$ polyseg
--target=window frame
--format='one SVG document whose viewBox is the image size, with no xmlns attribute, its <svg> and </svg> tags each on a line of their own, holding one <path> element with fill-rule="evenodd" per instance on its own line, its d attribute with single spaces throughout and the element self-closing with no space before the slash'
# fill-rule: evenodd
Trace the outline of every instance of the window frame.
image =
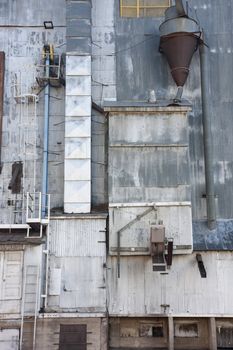
<svg viewBox="0 0 233 350">
<path fill-rule="evenodd" d="M 151 16 L 140 16 L 140 10 L 151 9 L 166 9 L 172 5 L 172 0 L 166 0 L 168 1 L 168 5 L 142 5 L 139 3 L 143 0 L 135 0 L 136 4 L 134 5 L 124 5 L 124 1 L 126 0 L 120 0 L 120 17 L 124 18 L 138 18 L 149 17 L 153 17 Z M 136 16 L 124 16 L 123 13 L 124 9 L 135 9 L 136 11 Z"/>
</svg>

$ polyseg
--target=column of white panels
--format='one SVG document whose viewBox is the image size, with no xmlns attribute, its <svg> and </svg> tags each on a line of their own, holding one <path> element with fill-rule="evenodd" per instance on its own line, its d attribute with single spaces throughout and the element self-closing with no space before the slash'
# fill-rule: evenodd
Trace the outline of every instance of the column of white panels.
<svg viewBox="0 0 233 350">
<path fill-rule="evenodd" d="M 65 158 L 64 209 L 65 213 L 88 213 L 91 209 L 91 56 L 78 56 L 67 54 L 66 63 L 66 106 L 65 129 Z"/>
</svg>

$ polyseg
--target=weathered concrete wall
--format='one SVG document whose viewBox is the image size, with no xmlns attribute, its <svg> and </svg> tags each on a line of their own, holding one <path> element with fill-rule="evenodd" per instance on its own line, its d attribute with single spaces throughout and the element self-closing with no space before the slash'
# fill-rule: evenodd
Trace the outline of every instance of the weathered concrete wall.
<svg viewBox="0 0 233 350">
<path fill-rule="evenodd" d="M 207 274 L 207 278 L 201 278 L 197 263 L 195 254 L 189 255 L 184 258 L 183 256 L 174 256 L 172 266 L 168 274 L 161 274 L 152 271 L 152 261 L 150 257 L 121 257 L 121 276 L 117 279 L 117 257 L 108 258 L 108 284 L 109 294 L 108 307 L 110 315 L 134 316 L 149 315 L 160 315 L 164 313 L 164 309 L 163 305 L 167 305 L 165 313 L 173 316 L 192 315 L 228 315 L 232 318 L 233 302 L 231 295 L 231 273 L 233 262 L 231 253 L 211 252 L 201 254 Z"/>
<path fill-rule="evenodd" d="M 127 349 L 173 349 L 169 340 L 169 329 L 168 318 L 155 318 L 110 318 L 110 332 L 109 337 L 110 341 L 109 344 L 111 350 Z M 172 339 L 176 349 L 203 349 L 201 350 L 208 349 L 214 350 L 210 346 L 208 330 L 208 319 L 201 319 L 189 318 L 187 319 L 173 319 L 172 322 L 175 329 Z M 197 328 L 197 336 L 183 333 L 183 335 L 177 332 L 178 326 L 185 327 L 189 324 L 194 324 Z M 159 336 L 152 333 L 153 332 L 152 328 L 156 328 L 161 326 L 162 332 Z"/>
<path fill-rule="evenodd" d="M 25 165 L 26 171 L 25 175 L 26 181 L 24 185 L 25 191 L 33 189 L 33 150 L 30 145 L 34 131 L 34 108 L 37 108 L 36 164 L 36 190 L 41 190 L 41 177 L 43 134 L 43 119 L 44 99 L 43 90 L 39 93 L 40 89 L 34 78 L 39 75 L 36 65 L 41 64 L 43 46 L 47 41 L 55 46 L 56 53 L 65 52 L 65 1 L 61 0 L 48 2 L 41 0 L 35 2 L 23 1 L 4 1 L 1 5 L 0 26 L 1 24 L 0 42 L 2 49 L 6 54 L 6 64 L 4 104 L 3 133 L 3 145 L 2 152 L 3 170 L 0 176 L 1 212 L 1 222 L 16 222 L 20 220 L 19 216 L 13 214 L 14 205 L 9 207 L 7 203 L 7 199 L 22 200 L 22 195 L 12 195 L 8 189 L 8 185 L 11 178 L 11 166 L 14 161 L 25 160 L 23 142 L 23 137 L 26 133 L 24 124 L 28 123 L 28 134 L 29 140 Z M 64 126 L 64 88 L 51 88 L 50 108 L 49 143 L 49 191 L 52 195 L 51 202 L 51 207 L 63 207 L 63 196 Z M 39 101 L 36 106 L 31 103 L 22 105 L 19 100 L 15 99 L 15 95 L 23 93 L 38 93 Z M 44 20 L 52 20 L 55 27 L 51 30 L 45 30 L 43 24 Z M 16 90 L 12 89 L 14 84 L 20 84 Z M 43 74 L 43 68 L 39 72 Z"/>
<path fill-rule="evenodd" d="M 41 350 L 46 350 L 48 349 L 57 350 L 59 347 L 60 329 L 60 325 L 87 325 L 87 337 L 88 349 L 93 350 L 107 350 L 106 339 L 104 343 L 103 335 L 106 334 L 106 326 L 105 328 L 106 318 L 97 318 L 75 317 L 68 317 L 64 318 L 53 315 L 55 317 L 42 319 L 43 317 L 37 320 L 36 339 L 36 349 Z M 24 326 L 23 339 L 23 350 L 32 350 L 33 334 L 33 320 L 28 319 Z M 4 321 L 2 319 L 0 322 L 2 328 L 16 329 L 20 329 L 20 320 L 9 319 Z M 18 349 L 18 347 L 14 347 L 13 350 Z M 1 347 L 1 341 L 0 344 Z"/>
</svg>

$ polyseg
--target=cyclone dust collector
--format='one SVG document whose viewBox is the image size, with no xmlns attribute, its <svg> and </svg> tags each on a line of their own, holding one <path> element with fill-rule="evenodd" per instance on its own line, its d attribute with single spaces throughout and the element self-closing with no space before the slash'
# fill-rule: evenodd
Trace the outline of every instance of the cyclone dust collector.
<svg viewBox="0 0 233 350">
<path fill-rule="evenodd" d="M 160 27 L 160 51 L 165 55 L 171 70 L 172 76 L 178 88 L 177 94 L 174 100 L 175 104 L 181 102 L 183 87 L 187 79 L 189 72 L 189 67 L 194 53 L 198 48 L 200 41 L 201 32 L 199 24 L 195 19 L 189 17 L 187 8 L 186 11 L 182 0 L 176 0 L 176 4 L 165 11 L 165 20 Z"/>
</svg>

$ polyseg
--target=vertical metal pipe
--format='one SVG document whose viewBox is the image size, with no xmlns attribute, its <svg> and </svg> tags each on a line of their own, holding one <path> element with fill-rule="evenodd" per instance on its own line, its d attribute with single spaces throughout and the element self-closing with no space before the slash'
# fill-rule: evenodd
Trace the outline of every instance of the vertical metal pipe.
<svg viewBox="0 0 233 350">
<path fill-rule="evenodd" d="M 49 53 L 46 53 L 45 67 L 46 77 L 48 80 L 47 84 L 44 91 L 45 91 L 44 96 L 45 100 L 44 101 L 44 132 L 43 153 L 43 166 L 42 187 L 42 218 L 44 218 L 46 214 L 47 198 L 46 193 L 47 195 L 48 189 L 48 157 L 49 135 L 49 105 L 50 95 L 49 76 L 49 72 L 50 58 Z"/>
<path fill-rule="evenodd" d="M 210 94 L 209 89 L 209 77 L 208 72 L 209 66 L 208 53 L 206 45 L 202 44 L 200 46 L 200 58 L 201 78 L 202 100 L 202 114 L 204 146 L 205 172 L 206 191 L 207 213 L 208 228 L 211 230 L 215 229 L 216 225 L 216 217 L 215 196 L 214 185 L 213 162 L 213 150 L 212 146 L 211 123 L 211 112 L 209 107 L 210 103 L 208 102 Z"/>
<path fill-rule="evenodd" d="M 2 147 L 2 133 L 3 117 L 3 113 L 4 95 L 4 84 L 5 66 L 5 54 L 4 52 L 0 52 L 0 173 L 1 175 L 2 165 L 1 157 Z"/>
</svg>

